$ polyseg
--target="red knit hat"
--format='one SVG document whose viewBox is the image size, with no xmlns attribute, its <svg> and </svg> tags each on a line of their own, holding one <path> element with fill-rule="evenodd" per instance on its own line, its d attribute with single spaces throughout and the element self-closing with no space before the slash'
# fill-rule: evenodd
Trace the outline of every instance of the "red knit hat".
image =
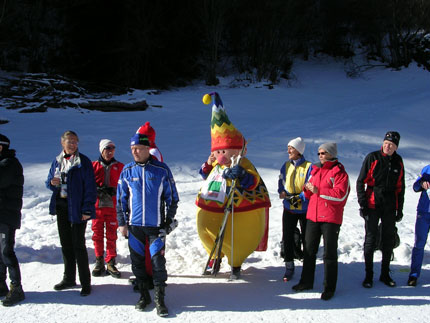
<svg viewBox="0 0 430 323">
<path fill-rule="evenodd" d="M 150 142 L 151 147 L 156 147 L 155 142 L 156 133 L 155 131 L 150 124 L 150 122 L 146 122 L 145 124 L 138 128 L 138 129 L 136 133 L 143 134 L 147 136 Z"/>
</svg>

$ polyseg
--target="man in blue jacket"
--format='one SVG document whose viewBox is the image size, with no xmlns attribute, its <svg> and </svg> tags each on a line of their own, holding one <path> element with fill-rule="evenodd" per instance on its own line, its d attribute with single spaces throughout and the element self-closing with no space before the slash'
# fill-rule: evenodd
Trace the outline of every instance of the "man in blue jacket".
<svg viewBox="0 0 430 323">
<path fill-rule="evenodd" d="M 413 185 L 414 192 L 422 192 L 417 207 L 417 214 L 415 228 L 415 242 L 412 253 L 411 268 L 407 284 L 410 286 L 416 286 L 418 277 L 420 276 L 424 253 L 424 249 L 427 239 L 430 227 L 430 165 L 427 165 L 422 169 L 421 173 Z"/>
<path fill-rule="evenodd" d="M 85 241 L 85 232 L 88 219 L 95 219 L 96 185 L 92 163 L 89 158 L 79 152 L 78 147 L 79 140 L 77 134 L 72 131 L 66 131 L 61 138 L 62 152 L 53 160 L 46 182 L 46 187 L 53 192 L 50 200 L 49 211 L 50 215 L 57 215 L 57 224 L 64 263 L 64 273 L 62 281 L 54 286 L 54 290 L 62 290 L 75 287 L 76 283 L 76 264 L 78 268 L 79 277 L 82 289 L 80 293 L 81 296 L 88 296 L 91 292 L 91 282 L 88 257 Z"/>
<path fill-rule="evenodd" d="M 150 152 L 150 142 L 146 135 L 137 133 L 131 139 L 131 150 L 134 161 L 124 166 L 117 187 L 117 213 L 119 228 L 122 235 L 128 238 L 133 273 L 136 277 L 141 296 L 135 308 L 141 312 L 151 301 L 147 284 L 147 274 L 145 264 L 145 244 L 149 242 L 155 292 L 154 299 L 158 316 L 168 316 L 168 310 L 164 302 L 165 290 L 167 276 L 165 254 L 165 237 L 177 226 L 177 222 L 174 218 L 179 200 L 174 180 L 171 172 L 167 165 L 151 157 Z"/>
</svg>

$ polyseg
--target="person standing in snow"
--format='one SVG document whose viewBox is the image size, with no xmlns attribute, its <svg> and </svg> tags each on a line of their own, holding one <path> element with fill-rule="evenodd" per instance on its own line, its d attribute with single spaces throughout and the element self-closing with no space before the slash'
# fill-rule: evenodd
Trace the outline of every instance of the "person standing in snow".
<svg viewBox="0 0 430 323">
<path fill-rule="evenodd" d="M 336 289 L 338 272 L 338 257 L 337 252 L 339 231 L 343 220 L 343 212 L 350 190 L 349 179 L 348 175 L 343 166 L 337 159 L 337 147 L 336 143 L 323 143 L 318 150 L 318 154 L 320 162 L 312 166 L 311 176 L 309 180 L 305 185 L 305 196 L 309 201 L 307 213 L 307 220 L 305 242 L 306 240 L 303 267 L 300 282 L 292 288 L 298 292 L 311 289 L 313 288 L 316 263 L 316 256 L 322 235 L 324 243 L 324 290 L 321 296 L 321 300 L 328 300 L 333 297 Z"/>
<path fill-rule="evenodd" d="M 295 268 L 294 263 L 294 247 L 295 249 L 294 233 L 298 222 L 300 222 L 302 242 L 305 246 L 306 218 L 306 214 L 308 203 L 303 191 L 305 184 L 309 178 L 312 164 L 304 158 L 303 154 L 305 149 L 305 143 L 301 137 L 297 137 L 289 142 L 287 147 L 289 160 L 281 167 L 278 185 L 279 198 L 283 200 L 284 212 L 283 210 L 282 225 L 284 258 L 286 270 L 283 279 L 287 281 L 291 280 L 293 276 Z"/>
<path fill-rule="evenodd" d="M 119 179 L 117 193 L 117 215 L 121 234 L 128 238 L 133 273 L 136 277 L 141 296 L 135 308 L 141 312 L 152 301 L 147 286 L 147 274 L 145 262 L 146 255 L 144 246 L 149 242 L 151 257 L 155 292 L 154 299 L 158 316 L 168 316 L 168 310 L 164 302 L 167 277 L 165 253 L 165 247 L 166 235 L 178 226 L 175 216 L 179 199 L 173 176 L 167 165 L 152 158 L 149 152 L 150 148 L 148 136 L 137 133 L 131 139 L 131 150 L 134 161 L 124 166 Z"/>
<path fill-rule="evenodd" d="M 94 247 L 96 259 L 96 263 L 91 275 L 96 277 L 103 276 L 106 272 L 114 278 L 120 278 L 121 274 L 115 266 L 117 231 L 118 225 L 116 213 L 116 190 L 119 177 L 124 165 L 115 159 L 115 143 L 108 139 L 102 139 L 99 144 L 100 156 L 97 161 L 93 161 L 93 166 L 97 188 L 96 215 L 96 219 L 92 220 L 92 226 Z M 104 238 L 106 235 L 106 255 L 104 258 Z M 107 264 L 107 269 L 105 266 L 105 261 Z"/>
<path fill-rule="evenodd" d="M 400 133 L 393 131 L 388 131 L 385 135 L 381 149 L 368 154 L 365 158 L 359 175 L 356 184 L 356 188 L 360 210 L 360 215 L 365 221 L 365 236 L 364 247 L 365 269 L 366 274 L 362 286 L 370 289 L 373 285 L 373 258 L 376 245 L 376 239 L 378 232 L 378 224 L 381 220 L 382 231 L 381 229 L 382 255 L 381 270 L 379 280 L 389 287 L 395 287 L 397 283 L 390 277 L 390 263 L 395 242 L 396 226 L 396 222 L 401 222 L 403 215 L 402 210 L 403 210 L 405 187 L 403 159 L 397 153 L 400 137 Z"/>
<path fill-rule="evenodd" d="M 20 228 L 21 222 L 21 213 L 24 181 L 23 170 L 22 166 L 16 157 L 16 151 L 9 148 L 10 144 L 10 140 L 4 135 L 0 134 L 0 252 L 0 297 L 7 296 L 2 301 L 2 306 L 11 306 L 17 304 L 26 298 L 22 288 L 20 266 L 14 250 L 16 230 Z M 6 283 L 7 271 L 9 272 L 10 286 L 10 291 Z"/>
<path fill-rule="evenodd" d="M 52 162 L 46 182 L 46 187 L 53 192 L 50 200 L 49 211 L 50 215 L 57 215 L 57 223 L 64 264 L 64 272 L 62 281 L 54 286 L 54 290 L 58 291 L 75 287 L 76 283 L 76 266 L 77 264 L 81 288 L 80 296 L 88 296 L 91 292 L 91 278 L 88 259 L 88 255 L 85 242 L 85 232 L 88 219 L 95 219 L 96 186 L 92 164 L 89 158 L 78 151 L 78 146 L 79 140 L 77 134 L 72 131 L 66 131 L 61 137 L 62 152 Z"/>
<path fill-rule="evenodd" d="M 149 152 L 152 157 L 161 162 L 164 162 L 163 157 L 161 152 L 158 148 L 155 142 L 156 134 L 155 130 L 150 124 L 150 122 L 146 122 L 145 124 L 139 127 L 136 133 L 139 134 L 143 134 L 147 136 L 150 144 L 150 148 Z M 150 252 L 149 247 L 149 243 L 146 243 L 145 246 L 146 258 L 145 256 L 146 261 L 147 281 L 147 289 L 153 289 L 154 285 L 152 275 L 152 268 Z M 133 291 L 139 292 L 139 287 L 135 278 L 128 279 L 133 286 Z"/>
<path fill-rule="evenodd" d="M 426 244 L 430 227 L 430 165 L 426 165 L 423 169 L 413 185 L 414 192 L 421 192 L 421 193 L 417 208 L 417 214 L 415 226 L 415 243 L 412 251 L 411 268 L 407 284 L 409 286 L 417 286 L 417 280 L 420 276 L 424 253 L 424 248 Z"/>
</svg>

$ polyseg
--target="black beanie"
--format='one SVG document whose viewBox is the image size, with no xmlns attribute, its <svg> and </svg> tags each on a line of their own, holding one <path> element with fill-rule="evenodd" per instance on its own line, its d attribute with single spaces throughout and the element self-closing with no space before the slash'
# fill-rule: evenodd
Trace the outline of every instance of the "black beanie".
<svg viewBox="0 0 430 323">
<path fill-rule="evenodd" d="M 384 141 L 386 140 L 392 142 L 398 147 L 399 145 L 400 138 L 400 134 L 398 132 L 394 131 L 389 131 L 385 134 Z"/>
<path fill-rule="evenodd" d="M 5 150 L 9 149 L 10 142 L 9 138 L 4 135 L 0 134 L 0 145 L 2 145 Z"/>
</svg>

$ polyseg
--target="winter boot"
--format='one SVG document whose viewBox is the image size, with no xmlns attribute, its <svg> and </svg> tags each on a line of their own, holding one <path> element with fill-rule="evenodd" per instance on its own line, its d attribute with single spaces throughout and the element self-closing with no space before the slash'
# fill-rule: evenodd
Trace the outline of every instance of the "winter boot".
<svg viewBox="0 0 430 323">
<path fill-rule="evenodd" d="M 60 291 L 61 290 L 72 288 L 74 288 L 76 286 L 76 282 L 74 281 L 69 281 L 63 278 L 63 280 L 59 283 L 55 285 L 54 286 L 54 290 Z"/>
<path fill-rule="evenodd" d="M 362 286 L 365 288 L 372 288 L 373 286 L 373 272 L 367 271 L 366 274 L 364 281 L 362 282 Z"/>
<path fill-rule="evenodd" d="M 141 296 L 138 302 L 137 303 L 136 302 L 135 309 L 139 311 L 143 311 L 147 305 L 151 303 L 151 298 L 147 287 L 145 283 L 139 283 L 138 285 Z"/>
<path fill-rule="evenodd" d="M 240 266 L 236 267 L 232 267 L 232 271 L 230 277 L 231 280 L 236 280 L 240 278 L 240 274 L 241 268 Z"/>
<path fill-rule="evenodd" d="M 3 297 L 7 295 L 9 291 L 8 287 L 5 281 L 2 281 L 0 284 L 0 297 Z"/>
<path fill-rule="evenodd" d="M 383 255 L 381 265 L 381 274 L 379 280 L 389 287 L 394 287 L 396 286 L 396 282 L 391 278 L 390 274 L 390 270 L 389 268 L 391 256 L 391 252 L 387 253 L 388 252 L 383 251 Z"/>
<path fill-rule="evenodd" d="M 417 277 L 413 276 L 409 276 L 407 283 L 408 286 L 416 287 L 417 285 Z"/>
<path fill-rule="evenodd" d="M 157 286 L 159 285 L 155 286 L 155 294 L 154 299 L 156 307 L 157 313 L 160 317 L 163 317 L 168 316 L 168 310 L 164 302 L 165 292 L 165 287 L 163 286 Z"/>
<path fill-rule="evenodd" d="M 96 257 L 96 261 L 95 266 L 92 272 L 92 276 L 97 277 L 104 276 L 106 271 L 105 266 L 104 260 L 102 256 L 98 257 Z"/>
<path fill-rule="evenodd" d="M 321 299 L 326 301 L 331 299 L 334 295 L 334 291 L 328 290 L 325 289 L 321 295 Z"/>
<path fill-rule="evenodd" d="M 390 287 L 394 287 L 396 286 L 396 282 L 391 278 L 389 273 L 388 272 L 386 273 L 381 273 L 381 275 L 379 279 L 382 282 L 386 285 Z"/>
<path fill-rule="evenodd" d="M 80 293 L 80 296 L 84 297 L 90 295 L 91 293 L 91 285 L 83 285 Z"/>
<path fill-rule="evenodd" d="M 289 261 L 285 263 L 285 266 L 286 270 L 283 279 L 284 282 L 290 281 L 292 278 L 294 274 L 295 269 L 294 262 L 295 261 Z"/>
<path fill-rule="evenodd" d="M 25 299 L 25 295 L 21 285 L 15 286 L 11 284 L 10 286 L 10 290 L 6 296 L 6 298 L 2 300 L 2 305 L 8 307 L 8 306 L 12 306 L 24 300 Z"/>
<path fill-rule="evenodd" d="M 116 278 L 120 278 L 121 276 L 121 274 L 115 266 L 115 258 L 113 258 L 108 262 L 107 267 L 107 273 L 113 277 Z"/>
</svg>

